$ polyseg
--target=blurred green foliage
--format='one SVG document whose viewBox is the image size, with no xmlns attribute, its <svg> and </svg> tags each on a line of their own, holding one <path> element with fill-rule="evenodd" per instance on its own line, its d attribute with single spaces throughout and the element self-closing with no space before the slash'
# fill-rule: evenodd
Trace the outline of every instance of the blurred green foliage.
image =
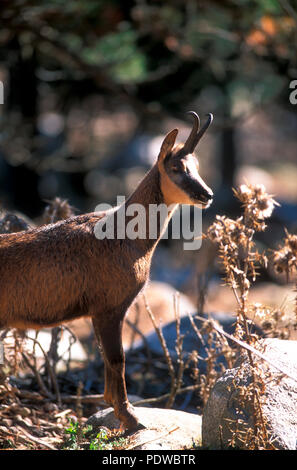
<svg viewBox="0 0 297 470">
<path fill-rule="evenodd" d="M 246 98 L 248 102 L 256 105 L 282 96 L 288 88 L 288 82 L 296 75 L 296 1 L 272 0 L 225 0 L 221 1 L 175 0 L 170 1 L 146 0 L 131 1 L 105 0 L 71 0 L 67 2 L 60 0 L 3 0 L 0 5 L 2 60 L 8 60 L 5 51 L 14 37 L 18 38 L 24 55 L 37 50 L 39 66 L 51 70 L 63 70 L 69 80 L 78 71 L 84 76 L 92 78 L 103 91 L 127 95 L 132 95 L 144 103 L 157 100 L 161 106 L 174 111 L 190 102 L 205 86 L 215 86 L 222 90 L 226 99 L 221 103 L 224 107 L 231 103 L 225 114 L 234 113 L 232 104 L 239 95 Z"/>
<path fill-rule="evenodd" d="M 0 110 L 1 139 L 4 158 L 15 168 L 22 165 L 35 171 L 30 185 L 34 190 L 24 209 L 34 207 L 34 202 L 41 195 L 61 195 L 62 182 L 53 184 L 50 176 L 40 194 L 39 175 L 47 171 L 84 172 L 96 167 L 100 161 L 118 152 L 134 133 L 163 133 L 162 124 L 169 116 L 181 120 L 187 119 L 186 110 L 195 109 L 202 113 L 211 112 L 215 115 L 214 130 L 219 133 L 220 141 L 218 162 L 222 187 L 231 188 L 234 183 L 235 170 L 241 157 L 236 141 L 236 131 L 248 117 L 272 104 L 292 112 L 296 110 L 289 100 L 290 90 L 289 83 L 297 77 L 297 0 L 67 0 L 0 0 L 0 79 L 5 78 L 5 104 Z M 119 115 L 116 126 L 111 112 L 125 108 L 125 115 Z M 12 169 L 10 193 L 16 193 L 15 173 Z M 85 191 L 83 183 L 76 182 L 75 194 Z M 24 197 L 20 194 L 15 200 L 16 205 L 22 204 Z M 30 176 L 20 171 L 17 177 L 23 180 Z M 0 185 L 4 186 L 5 178 L 0 176 Z"/>
</svg>

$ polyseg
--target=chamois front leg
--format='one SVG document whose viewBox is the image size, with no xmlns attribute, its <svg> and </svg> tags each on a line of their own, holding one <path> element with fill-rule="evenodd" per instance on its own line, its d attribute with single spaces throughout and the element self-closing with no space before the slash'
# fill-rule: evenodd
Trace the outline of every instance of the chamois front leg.
<svg viewBox="0 0 297 470">
<path fill-rule="evenodd" d="M 113 405 L 115 415 L 126 429 L 131 430 L 137 429 L 138 425 L 138 421 L 132 410 L 128 400 L 125 381 L 125 357 L 122 342 L 122 333 L 123 317 L 116 314 L 108 316 L 104 320 L 94 317 L 92 321 L 97 339 L 101 344 L 104 361 L 105 373 L 105 379 L 104 398 L 107 403 Z"/>
</svg>

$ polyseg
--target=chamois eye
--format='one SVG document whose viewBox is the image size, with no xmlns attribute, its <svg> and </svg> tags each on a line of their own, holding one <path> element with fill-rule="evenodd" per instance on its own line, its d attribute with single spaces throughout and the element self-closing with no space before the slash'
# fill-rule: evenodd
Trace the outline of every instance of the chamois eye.
<svg viewBox="0 0 297 470">
<path fill-rule="evenodd" d="M 180 170 L 177 166 L 173 166 L 172 169 L 172 171 L 176 173 L 180 171 Z"/>
</svg>

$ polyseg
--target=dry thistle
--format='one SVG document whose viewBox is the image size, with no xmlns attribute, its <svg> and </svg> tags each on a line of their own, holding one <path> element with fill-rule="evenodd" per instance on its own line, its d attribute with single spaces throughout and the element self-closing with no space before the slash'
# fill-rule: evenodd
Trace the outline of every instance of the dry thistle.
<svg viewBox="0 0 297 470">
<path fill-rule="evenodd" d="M 237 190 L 233 190 L 235 195 L 242 204 L 243 206 L 246 220 L 246 224 L 255 225 L 254 229 L 258 231 L 266 230 L 263 224 L 261 226 L 261 221 L 271 216 L 275 205 L 279 205 L 273 198 L 272 196 L 267 194 L 264 185 L 260 184 L 254 185 L 247 184 L 243 184 Z M 250 221 L 247 220 L 249 217 Z"/>
<path fill-rule="evenodd" d="M 285 229 L 286 236 L 284 240 L 284 245 L 278 248 L 280 249 L 274 251 L 273 262 L 275 270 L 279 273 L 285 272 L 286 276 L 287 282 L 289 282 L 289 276 L 297 272 L 297 235 L 291 234 Z M 295 300 L 295 321 L 294 328 L 297 329 L 297 279 L 295 285 L 295 291 L 296 295 Z"/>
<path fill-rule="evenodd" d="M 206 235 L 211 241 L 217 243 L 220 259 L 224 269 L 226 283 L 232 288 L 238 304 L 238 311 L 237 334 L 241 337 L 244 331 L 247 340 L 251 340 L 248 328 L 248 323 L 246 317 L 248 307 L 247 304 L 248 293 L 252 282 L 256 281 L 257 271 L 257 265 L 267 265 L 267 257 L 262 253 L 261 255 L 255 248 L 255 244 L 253 240 L 255 232 L 260 232 L 265 230 L 266 226 L 264 220 L 271 215 L 274 207 L 277 203 L 272 197 L 266 193 L 263 185 L 241 185 L 238 190 L 234 190 L 235 195 L 242 204 L 243 210 L 243 215 L 235 220 L 222 216 L 217 216 L 215 221 L 209 228 Z"/>
<path fill-rule="evenodd" d="M 19 216 L 15 214 L 11 213 L 7 212 L 9 213 L 4 214 L 2 218 L 0 220 L 0 233 L 2 234 L 19 232 L 21 231 L 28 230 L 30 227 L 29 223 Z"/>
<path fill-rule="evenodd" d="M 291 275 L 295 269 L 297 272 L 297 235 L 290 234 L 287 230 L 285 230 L 286 236 L 284 241 L 284 245 L 277 250 L 274 251 L 274 256 L 273 260 L 275 269 L 279 273 L 285 272 L 287 276 L 287 281 L 290 273 Z"/>
<path fill-rule="evenodd" d="M 72 217 L 74 214 L 74 209 L 69 204 L 67 200 L 63 200 L 57 197 L 51 201 L 49 201 L 46 207 L 42 216 L 42 224 L 48 224 L 52 223 Z"/>
<path fill-rule="evenodd" d="M 238 305 L 237 311 L 236 338 L 240 339 L 244 338 L 248 345 L 253 345 L 257 339 L 256 335 L 251 334 L 249 326 L 252 322 L 248 319 L 248 315 L 251 311 L 251 307 L 248 303 L 248 296 L 251 285 L 256 279 L 258 265 L 267 265 L 267 258 L 264 253 L 259 253 L 256 249 L 253 239 L 256 232 L 263 232 L 266 228 L 265 219 L 271 216 L 274 208 L 277 203 L 272 196 L 267 194 L 263 185 L 257 185 L 243 184 L 233 192 L 242 205 L 243 215 L 235 220 L 222 216 L 217 216 L 215 221 L 209 228 L 205 236 L 218 245 L 219 256 L 224 270 L 226 284 L 232 288 Z M 261 448 L 271 448 L 266 427 L 266 422 L 262 410 L 262 400 L 265 388 L 265 375 L 258 367 L 250 350 L 248 350 L 249 365 L 252 371 L 252 381 L 250 385 L 238 387 L 238 409 L 251 408 L 252 426 L 239 432 L 239 423 L 234 422 L 233 437 L 245 442 L 246 447 L 250 449 Z M 267 314 L 260 304 L 254 304 L 253 313 L 262 316 Z"/>
</svg>

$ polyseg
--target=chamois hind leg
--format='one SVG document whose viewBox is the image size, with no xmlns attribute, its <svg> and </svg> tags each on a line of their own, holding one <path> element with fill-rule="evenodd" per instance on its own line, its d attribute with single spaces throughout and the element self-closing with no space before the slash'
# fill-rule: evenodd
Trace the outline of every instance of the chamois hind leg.
<svg viewBox="0 0 297 470">
<path fill-rule="evenodd" d="M 96 336 L 101 345 L 104 360 L 105 372 L 105 382 L 104 397 L 105 401 L 113 406 L 115 415 L 121 422 L 124 427 L 130 430 L 138 428 L 138 421 L 132 410 L 128 400 L 125 381 L 125 357 L 122 342 L 122 332 L 123 318 L 116 315 L 108 316 L 108 320 L 104 321 L 101 319 L 93 318 L 93 324 Z"/>
</svg>

